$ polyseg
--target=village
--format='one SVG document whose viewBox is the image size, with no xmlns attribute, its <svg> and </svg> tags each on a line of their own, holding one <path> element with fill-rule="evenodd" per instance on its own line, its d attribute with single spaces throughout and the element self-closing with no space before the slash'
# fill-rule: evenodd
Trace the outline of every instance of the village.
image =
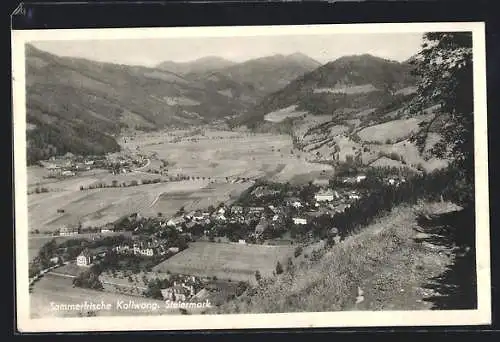
<svg viewBox="0 0 500 342">
<path fill-rule="evenodd" d="M 64 155 L 59 157 L 52 157 L 45 161 L 40 161 L 38 164 L 43 167 L 49 172 L 48 177 L 50 178 L 69 177 L 75 176 L 80 172 L 95 170 L 107 170 L 113 174 L 125 174 L 145 166 L 148 162 L 147 158 L 140 155 L 130 156 L 118 154 L 109 154 L 105 156 L 78 156 L 69 152 Z"/>
<path fill-rule="evenodd" d="M 222 302 L 231 298 L 248 286 L 248 282 L 228 279 L 184 273 L 158 272 L 158 266 L 177 254 L 189 251 L 192 242 L 249 246 L 258 245 L 282 245 L 305 246 L 321 239 L 331 238 L 338 244 L 342 235 L 335 226 L 335 214 L 343 212 L 370 192 L 370 188 L 366 184 L 369 179 L 364 173 L 348 177 L 339 177 L 333 182 L 329 179 L 318 179 L 302 185 L 274 183 L 262 180 L 254 184 L 231 205 L 223 203 L 200 210 L 186 211 L 181 207 L 173 217 L 163 217 L 160 212 L 156 217 L 145 217 L 137 212 L 101 227 L 63 226 L 55 235 L 69 239 L 45 255 L 45 263 L 40 268 L 74 277 L 74 286 L 98 289 L 165 300 L 200 300 L 210 298 L 214 301 Z M 384 178 L 384 183 L 391 186 L 397 186 L 406 180 L 395 176 Z M 41 276 L 36 271 L 30 271 L 32 285 Z M 88 283 L 90 278 L 99 280 L 96 284 Z M 87 279 L 81 279 L 85 274 Z"/>
</svg>

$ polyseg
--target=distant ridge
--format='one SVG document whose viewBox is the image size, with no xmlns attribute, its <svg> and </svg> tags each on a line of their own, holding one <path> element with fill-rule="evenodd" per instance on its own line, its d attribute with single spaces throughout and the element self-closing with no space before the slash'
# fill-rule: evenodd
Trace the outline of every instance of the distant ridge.
<svg viewBox="0 0 500 342">
<path fill-rule="evenodd" d="M 234 62 L 220 57 L 214 56 L 207 56 L 192 61 L 184 62 L 180 62 L 166 61 L 159 63 L 156 67 L 159 69 L 177 73 L 181 75 L 192 73 L 199 73 L 208 72 L 225 68 L 237 64 Z"/>
</svg>

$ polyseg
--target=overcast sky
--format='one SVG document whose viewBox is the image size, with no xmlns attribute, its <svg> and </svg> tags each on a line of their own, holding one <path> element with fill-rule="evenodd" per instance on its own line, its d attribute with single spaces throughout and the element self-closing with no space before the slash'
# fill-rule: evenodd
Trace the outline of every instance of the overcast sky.
<svg viewBox="0 0 500 342">
<path fill-rule="evenodd" d="M 48 52 L 63 56 L 75 56 L 99 61 L 126 64 L 153 66 L 165 60 L 180 62 L 193 60 L 207 56 L 219 56 L 236 62 L 240 62 L 251 59 L 276 54 L 291 54 L 297 52 L 301 52 L 323 63 L 329 62 L 341 56 L 367 53 L 393 60 L 402 61 L 407 59 L 419 51 L 422 41 L 422 33 L 378 33 L 376 34 L 341 34 L 319 35 L 289 36 L 220 37 L 200 38 L 191 37 L 160 39 L 134 39 L 53 41 L 44 41 L 30 42 L 35 46 Z"/>
</svg>

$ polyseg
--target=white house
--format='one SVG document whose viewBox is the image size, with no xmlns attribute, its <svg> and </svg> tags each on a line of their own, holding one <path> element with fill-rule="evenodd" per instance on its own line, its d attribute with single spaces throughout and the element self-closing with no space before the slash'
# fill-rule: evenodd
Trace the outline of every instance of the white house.
<svg viewBox="0 0 500 342">
<path fill-rule="evenodd" d="M 246 244 L 246 241 L 243 239 L 239 239 L 238 242 L 240 244 Z"/>
<path fill-rule="evenodd" d="M 171 247 L 167 249 L 169 250 L 168 251 L 172 252 L 173 253 L 177 253 L 179 252 L 179 248 L 177 247 Z"/>
<path fill-rule="evenodd" d="M 334 195 L 333 191 L 329 190 L 325 191 L 321 191 L 316 194 L 315 195 L 315 200 L 318 202 L 326 202 L 333 201 L 334 197 Z"/>
<path fill-rule="evenodd" d="M 100 231 L 102 232 L 100 233 L 110 233 L 114 231 L 114 229 L 113 225 L 107 225 L 103 227 L 102 227 Z"/>
<path fill-rule="evenodd" d="M 292 202 L 291 205 L 295 208 L 300 208 L 302 207 L 302 203 L 300 201 L 296 200 Z"/>
<path fill-rule="evenodd" d="M 172 218 L 168 221 L 167 222 L 167 226 L 174 227 L 178 225 L 184 224 L 185 220 L 183 217 L 178 217 L 176 218 Z"/>
<path fill-rule="evenodd" d="M 231 213 L 234 214 L 242 214 L 243 212 L 243 207 L 239 206 L 232 206 L 231 209 Z"/>
<path fill-rule="evenodd" d="M 361 198 L 361 196 L 359 194 L 355 193 L 350 193 L 349 195 L 349 199 L 352 199 L 357 200 Z"/>
<path fill-rule="evenodd" d="M 302 225 L 307 224 L 307 220 L 303 218 L 293 218 L 293 220 L 294 224 L 298 224 Z"/>
<path fill-rule="evenodd" d="M 65 226 L 61 228 L 59 234 L 61 236 L 67 236 L 78 235 L 79 233 L 79 227 L 75 226 L 70 227 L 66 226 Z"/>
<path fill-rule="evenodd" d="M 358 182 L 358 183 L 366 179 L 368 177 L 365 175 L 358 175 L 356 178 L 356 182 Z"/>
<path fill-rule="evenodd" d="M 140 250 L 140 254 L 144 256 L 148 256 L 150 257 L 154 256 L 154 250 L 151 248 L 145 248 Z"/>
<path fill-rule="evenodd" d="M 79 266 L 88 266 L 92 264 L 93 258 L 92 256 L 86 248 L 84 251 L 83 251 L 77 256 L 76 263 Z"/>
</svg>

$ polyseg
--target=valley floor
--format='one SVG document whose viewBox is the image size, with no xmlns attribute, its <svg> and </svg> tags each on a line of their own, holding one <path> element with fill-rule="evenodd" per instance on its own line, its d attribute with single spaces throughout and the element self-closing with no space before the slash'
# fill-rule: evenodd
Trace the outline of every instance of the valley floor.
<svg viewBox="0 0 500 342">
<path fill-rule="evenodd" d="M 457 244 L 456 233 L 473 237 L 473 221 L 464 220 L 463 210 L 450 203 L 439 202 L 397 207 L 391 213 L 335 246 L 319 251 L 323 255 L 316 259 L 297 264 L 294 272 L 285 272 L 276 280 L 262 285 L 252 296 L 244 296 L 219 308 L 219 313 L 306 312 L 319 311 L 394 310 L 472 309 L 476 307 L 475 270 L 474 252 L 466 251 Z"/>
</svg>

